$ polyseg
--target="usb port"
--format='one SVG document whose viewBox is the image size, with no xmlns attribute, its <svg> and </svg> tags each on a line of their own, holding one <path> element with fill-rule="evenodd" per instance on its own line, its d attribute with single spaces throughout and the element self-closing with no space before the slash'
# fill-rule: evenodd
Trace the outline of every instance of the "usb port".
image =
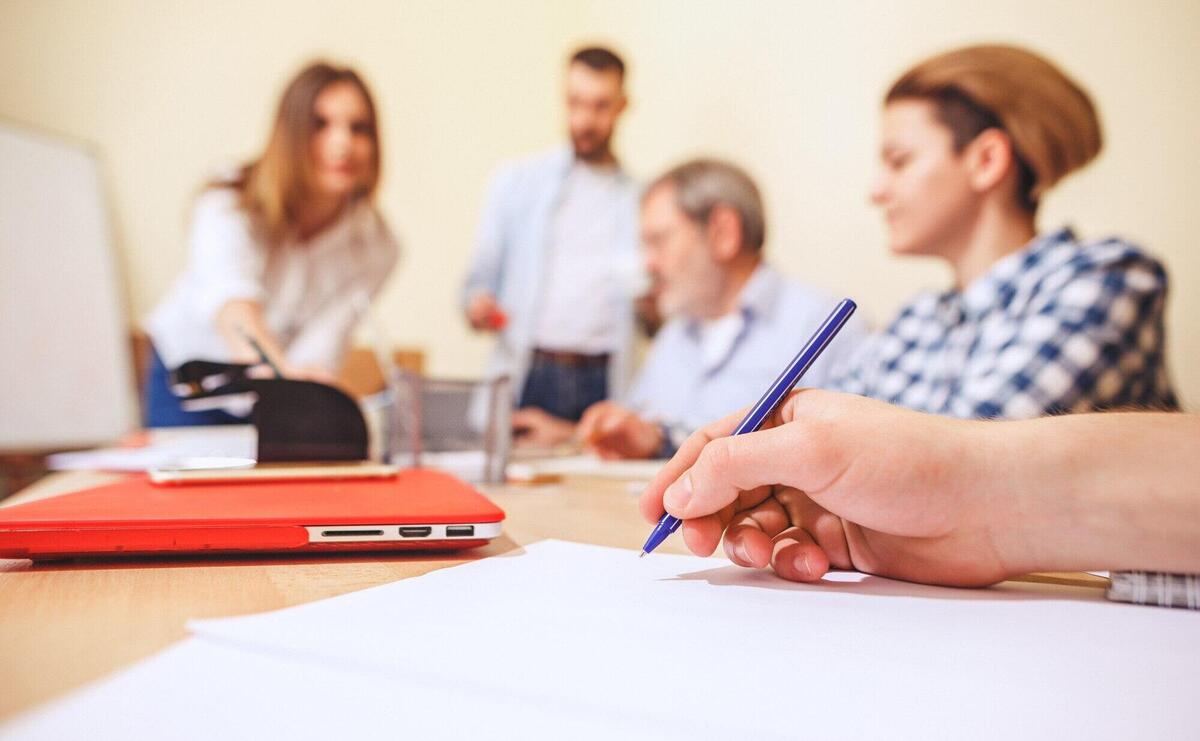
<svg viewBox="0 0 1200 741">
<path fill-rule="evenodd" d="M 400 527 L 399 532 L 400 536 L 406 538 L 418 538 L 427 537 L 432 533 L 432 528 L 427 526 L 411 526 L 407 527 Z"/>
<path fill-rule="evenodd" d="M 447 537 L 457 537 L 474 536 L 474 525 L 458 525 L 456 526 L 447 526 L 446 531 Z"/>
</svg>

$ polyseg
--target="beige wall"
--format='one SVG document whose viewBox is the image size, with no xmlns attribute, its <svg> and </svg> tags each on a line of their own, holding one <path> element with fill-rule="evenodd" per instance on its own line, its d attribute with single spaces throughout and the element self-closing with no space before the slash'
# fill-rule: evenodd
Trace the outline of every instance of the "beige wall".
<svg viewBox="0 0 1200 741">
<path fill-rule="evenodd" d="M 484 182 L 497 162 L 560 142 L 559 71 L 566 53 L 581 41 L 608 41 L 627 54 L 633 106 L 620 134 L 619 148 L 634 174 L 643 177 L 690 154 L 715 153 L 741 161 L 761 180 L 770 208 L 769 254 L 789 272 L 859 301 L 871 318 L 882 322 L 909 293 L 947 280 L 940 265 L 886 256 L 880 221 L 865 201 L 874 162 L 878 101 L 890 79 L 912 61 L 947 46 L 985 40 L 1025 43 L 1060 62 L 1095 94 L 1109 139 L 1101 159 L 1050 196 L 1041 219 L 1045 229 L 1069 222 L 1087 236 L 1121 233 L 1164 259 L 1174 280 L 1169 307 L 1170 357 L 1174 378 L 1191 407 L 1200 401 L 1200 269 L 1195 242 L 1200 230 L 1200 138 L 1195 131 L 1200 112 L 1200 2 L 1055 2 L 951 3 L 932 0 L 839 3 L 575 2 L 543 0 L 322 3 L 50 1 L 0 0 L 0 115 L 96 142 L 107 164 L 131 311 L 140 316 L 150 309 L 185 263 L 183 232 L 188 201 L 206 171 L 253 154 L 263 141 L 271 108 L 287 76 L 311 56 L 324 55 L 357 64 L 372 82 L 381 108 L 387 162 L 381 204 L 405 243 L 405 255 L 381 302 L 394 340 L 427 347 L 434 372 L 468 374 L 479 368 L 487 346 L 465 330 L 456 309 L 457 284 L 467 262 Z"/>
</svg>

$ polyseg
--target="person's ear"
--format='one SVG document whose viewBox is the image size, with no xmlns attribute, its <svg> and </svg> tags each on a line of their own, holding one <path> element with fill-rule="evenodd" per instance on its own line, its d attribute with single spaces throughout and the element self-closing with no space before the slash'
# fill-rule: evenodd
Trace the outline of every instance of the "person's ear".
<svg viewBox="0 0 1200 741">
<path fill-rule="evenodd" d="M 1000 129 L 991 128 L 983 131 L 969 144 L 964 154 L 968 169 L 970 186 L 980 194 L 993 190 L 1011 174 L 1016 177 L 1016 158 L 1010 137 Z"/>
<path fill-rule="evenodd" d="M 712 210 L 709 216 L 706 231 L 713 259 L 719 262 L 726 262 L 732 259 L 740 252 L 742 244 L 742 219 L 736 210 L 725 204 L 717 204 Z"/>
<path fill-rule="evenodd" d="M 615 114 L 619 116 L 626 111 L 630 103 L 629 99 L 625 93 L 621 92 L 615 107 Z"/>
</svg>

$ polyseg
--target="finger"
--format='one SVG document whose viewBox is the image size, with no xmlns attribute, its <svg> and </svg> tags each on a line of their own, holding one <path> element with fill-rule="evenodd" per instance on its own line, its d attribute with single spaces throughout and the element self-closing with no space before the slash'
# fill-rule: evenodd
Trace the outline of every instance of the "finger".
<svg viewBox="0 0 1200 741">
<path fill-rule="evenodd" d="M 715 514 L 686 521 L 682 524 L 682 533 L 685 543 L 690 551 L 697 556 L 711 556 L 720 542 L 728 520 L 728 516 L 724 518 L 719 514 Z"/>
<path fill-rule="evenodd" d="M 782 577 L 789 580 L 801 582 L 819 581 L 829 569 L 829 562 L 827 556 L 806 530 L 798 526 L 785 531 L 775 538 L 770 560 L 772 568 Z"/>
<path fill-rule="evenodd" d="M 807 481 L 822 477 L 824 472 L 812 470 L 813 448 L 819 446 L 808 433 L 806 420 L 798 420 L 793 423 L 742 435 L 714 440 L 705 445 L 693 466 L 663 493 L 663 503 L 666 511 L 682 519 L 689 519 L 717 511 L 736 499 L 740 492 L 766 485 L 778 484 L 804 489 Z"/>
<path fill-rule="evenodd" d="M 612 407 L 602 418 L 598 420 L 596 427 L 596 434 L 602 439 L 608 439 L 623 435 L 625 426 L 633 416 L 629 411 L 620 408 Z"/>
<path fill-rule="evenodd" d="M 744 414 L 744 410 L 733 413 L 722 419 L 705 426 L 688 437 L 676 453 L 656 475 L 639 498 L 639 511 L 648 522 L 657 522 L 663 512 L 663 497 L 665 490 L 693 465 L 703 449 L 712 440 L 724 437 L 732 432 Z"/>
<path fill-rule="evenodd" d="M 772 550 L 772 537 L 791 526 L 787 512 L 775 497 L 769 496 L 750 509 L 737 512 L 725 532 L 723 540 L 726 554 L 739 565 L 762 568 L 768 565 Z"/>
<path fill-rule="evenodd" d="M 732 524 L 745 522 L 756 523 L 761 528 L 766 527 L 770 535 L 787 527 L 786 516 L 776 503 L 771 513 L 770 497 L 771 487 L 761 487 L 742 494 L 737 501 L 716 513 L 683 522 L 685 542 L 693 553 L 709 556 L 716 548 Z M 768 547 L 762 552 L 761 564 L 765 566 L 770 552 Z"/>
<path fill-rule="evenodd" d="M 610 407 L 609 402 L 603 401 L 591 405 L 584 412 L 577 426 L 576 435 L 578 440 L 591 443 L 595 437 L 597 427 L 605 417 Z"/>
<path fill-rule="evenodd" d="M 793 489 L 784 489 L 777 492 L 777 497 L 786 512 L 792 524 L 802 526 L 816 542 L 825 554 L 831 568 L 851 568 L 852 565 L 845 527 L 842 518 L 823 508 L 804 493 Z"/>
</svg>

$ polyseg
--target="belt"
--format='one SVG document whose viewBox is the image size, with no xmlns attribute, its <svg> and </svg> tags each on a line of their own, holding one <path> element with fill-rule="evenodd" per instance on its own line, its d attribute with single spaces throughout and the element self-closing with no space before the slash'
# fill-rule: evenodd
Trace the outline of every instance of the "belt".
<svg viewBox="0 0 1200 741">
<path fill-rule="evenodd" d="M 533 349 L 533 360 L 536 362 L 540 361 L 556 365 L 574 367 L 586 367 L 607 366 L 611 355 L 607 353 L 599 354 L 588 354 L 572 352 L 538 349 Z"/>
</svg>

